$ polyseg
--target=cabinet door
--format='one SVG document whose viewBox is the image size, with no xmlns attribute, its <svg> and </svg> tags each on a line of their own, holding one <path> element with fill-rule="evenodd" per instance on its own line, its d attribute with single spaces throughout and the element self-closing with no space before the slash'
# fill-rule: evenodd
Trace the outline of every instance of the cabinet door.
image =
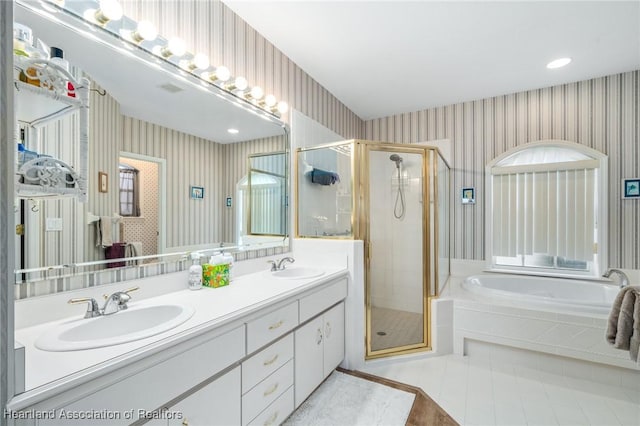
<svg viewBox="0 0 640 426">
<path fill-rule="evenodd" d="M 340 303 L 328 311 L 324 315 L 324 328 L 323 332 L 324 338 L 324 344 L 323 377 L 327 377 L 342 361 L 344 357 L 345 340 L 344 319 L 344 303 Z"/>
<path fill-rule="evenodd" d="M 294 376 L 295 380 L 295 406 L 298 407 L 311 393 L 321 382 L 323 378 L 323 332 L 324 324 L 322 316 L 314 319 L 302 327 L 295 331 L 295 372 Z"/>
<path fill-rule="evenodd" d="M 169 411 L 182 413 L 182 419 L 169 419 L 169 426 L 182 426 L 239 425 L 241 421 L 241 383 L 240 366 L 232 370 L 170 408 Z"/>
</svg>

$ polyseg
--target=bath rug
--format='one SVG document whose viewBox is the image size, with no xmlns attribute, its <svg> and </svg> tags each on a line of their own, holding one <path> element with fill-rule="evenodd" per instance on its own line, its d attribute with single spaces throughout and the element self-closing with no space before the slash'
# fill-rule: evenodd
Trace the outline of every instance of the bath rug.
<svg viewBox="0 0 640 426">
<path fill-rule="evenodd" d="M 335 371 L 326 380 L 283 424 L 289 426 L 340 426 L 344 425 L 385 426 L 405 425 L 411 410 L 415 398 L 414 394 L 350 375 Z"/>
</svg>

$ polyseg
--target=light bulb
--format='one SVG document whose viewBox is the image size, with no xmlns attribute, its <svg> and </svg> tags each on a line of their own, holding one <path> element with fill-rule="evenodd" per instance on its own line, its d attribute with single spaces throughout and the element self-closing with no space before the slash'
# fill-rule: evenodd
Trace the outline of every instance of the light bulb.
<svg viewBox="0 0 640 426">
<path fill-rule="evenodd" d="M 181 56 L 185 54 L 186 50 L 185 43 L 179 38 L 175 37 L 170 39 L 165 47 L 161 49 L 161 55 L 166 58 L 173 56 Z"/>
<path fill-rule="evenodd" d="M 203 70 L 208 68 L 210 64 L 208 56 L 204 54 L 200 53 L 199 53 L 194 56 L 194 57 L 191 62 L 192 66 L 196 69 L 198 69 Z"/>
<path fill-rule="evenodd" d="M 275 96 L 270 94 L 271 95 L 268 95 L 264 98 L 263 105 L 269 108 L 271 108 L 275 106 L 277 102 L 277 100 Z"/>
<path fill-rule="evenodd" d="M 236 77 L 234 81 L 231 83 L 229 83 L 225 86 L 227 90 L 232 90 L 243 91 L 247 89 L 248 87 L 248 81 L 243 77 Z"/>
<path fill-rule="evenodd" d="M 247 95 L 247 98 L 250 99 L 259 100 L 264 96 L 264 92 L 262 88 L 258 86 L 254 86 Z"/>
<path fill-rule="evenodd" d="M 571 58 L 566 57 L 564 58 L 560 58 L 550 62 L 545 66 L 549 69 L 554 69 L 558 68 L 563 67 L 569 64 L 572 60 Z"/>
<path fill-rule="evenodd" d="M 120 4 L 117 0 L 100 0 L 99 5 L 99 9 L 94 13 L 94 17 L 97 22 L 101 25 L 105 25 L 110 21 L 116 21 L 122 18 L 123 14 L 122 6 Z"/>
<path fill-rule="evenodd" d="M 152 41 L 157 37 L 158 33 L 156 28 L 154 24 L 149 21 L 143 20 L 138 23 L 136 30 L 131 33 L 131 37 L 135 43 L 140 43 L 143 41 Z"/>
<path fill-rule="evenodd" d="M 277 111 L 281 114 L 286 114 L 288 111 L 289 107 L 287 103 L 283 101 L 279 101 L 277 105 Z"/>
<path fill-rule="evenodd" d="M 215 71 L 206 73 L 203 73 L 202 77 L 207 78 L 211 81 L 214 82 L 218 81 L 222 82 L 226 82 L 231 77 L 229 69 L 223 66 L 215 67 Z"/>
</svg>

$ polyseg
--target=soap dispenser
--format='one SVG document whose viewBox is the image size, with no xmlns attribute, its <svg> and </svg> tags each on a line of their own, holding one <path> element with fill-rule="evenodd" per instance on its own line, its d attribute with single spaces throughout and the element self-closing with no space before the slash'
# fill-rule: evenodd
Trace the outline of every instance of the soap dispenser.
<svg viewBox="0 0 640 426">
<path fill-rule="evenodd" d="M 202 288 L 202 267 L 199 260 L 201 256 L 197 253 L 192 253 L 191 256 L 193 263 L 189 270 L 189 290 L 198 290 Z"/>
</svg>

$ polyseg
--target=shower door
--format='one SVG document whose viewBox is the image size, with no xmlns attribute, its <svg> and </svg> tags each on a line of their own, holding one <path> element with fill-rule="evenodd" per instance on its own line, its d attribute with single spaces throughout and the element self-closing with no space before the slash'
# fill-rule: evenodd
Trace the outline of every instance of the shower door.
<svg viewBox="0 0 640 426">
<path fill-rule="evenodd" d="M 428 280 L 430 264 L 428 258 L 430 247 L 429 242 L 429 176 L 427 168 L 428 151 L 423 148 L 409 145 L 389 144 L 362 144 L 361 149 L 360 181 L 363 194 L 360 215 L 361 230 L 365 241 L 366 271 L 366 292 L 367 358 L 420 350 L 429 347 L 428 312 Z"/>
</svg>

